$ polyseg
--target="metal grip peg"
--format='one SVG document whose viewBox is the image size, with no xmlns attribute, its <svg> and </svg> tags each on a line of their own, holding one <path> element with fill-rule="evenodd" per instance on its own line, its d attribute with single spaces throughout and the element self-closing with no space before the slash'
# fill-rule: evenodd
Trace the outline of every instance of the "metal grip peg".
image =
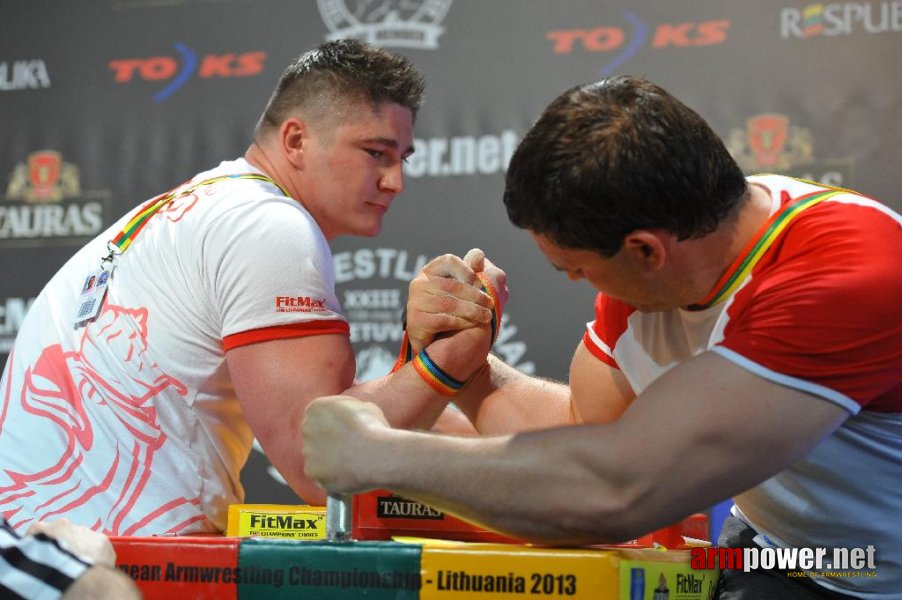
<svg viewBox="0 0 902 600">
<path fill-rule="evenodd" d="M 352 496 L 329 493 L 326 500 L 326 531 L 327 539 L 331 541 L 346 541 L 351 539 L 352 527 Z"/>
</svg>

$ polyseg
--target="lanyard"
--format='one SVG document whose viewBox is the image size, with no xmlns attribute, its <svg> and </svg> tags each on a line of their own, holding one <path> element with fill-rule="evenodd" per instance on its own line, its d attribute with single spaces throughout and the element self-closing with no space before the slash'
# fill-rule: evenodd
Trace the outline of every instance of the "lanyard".
<svg viewBox="0 0 902 600">
<path fill-rule="evenodd" d="M 710 307 L 724 300 L 734 293 L 787 226 L 806 209 L 838 194 L 847 193 L 847 190 L 831 189 L 806 195 L 786 204 L 765 222 L 758 234 L 750 241 L 710 292 L 700 301 L 690 307 L 696 310 Z"/>
<path fill-rule="evenodd" d="M 153 215 L 175 199 L 191 194 L 196 189 L 230 179 L 244 179 L 264 181 L 275 185 L 285 196 L 289 196 L 286 190 L 272 179 L 267 176 L 251 173 L 218 176 L 204 180 L 184 188 L 178 187 L 162 194 L 148 201 L 137 213 L 107 245 L 109 254 L 102 259 L 102 264 L 108 262 L 112 263 L 116 256 L 123 254 L 128 248 Z"/>
</svg>

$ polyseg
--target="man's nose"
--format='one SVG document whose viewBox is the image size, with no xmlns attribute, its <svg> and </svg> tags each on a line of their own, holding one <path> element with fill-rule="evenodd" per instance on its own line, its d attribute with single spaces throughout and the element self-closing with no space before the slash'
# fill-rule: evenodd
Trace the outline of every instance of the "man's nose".
<svg viewBox="0 0 902 600">
<path fill-rule="evenodd" d="M 402 163 L 400 162 L 386 169 L 379 181 L 380 190 L 397 194 L 401 193 L 404 187 L 404 183 Z"/>
</svg>

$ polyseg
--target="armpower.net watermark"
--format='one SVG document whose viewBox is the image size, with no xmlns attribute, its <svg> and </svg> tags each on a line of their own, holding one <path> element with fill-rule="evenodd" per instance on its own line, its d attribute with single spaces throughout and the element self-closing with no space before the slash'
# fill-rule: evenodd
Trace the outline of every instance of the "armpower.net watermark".
<svg viewBox="0 0 902 600">
<path fill-rule="evenodd" d="M 871 544 L 865 548 L 790 548 L 768 547 L 739 548 L 705 547 L 691 548 L 691 569 L 733 569 L 748 572 L 760 569 L 766 570 L 777 569 L 785 572 L 788 577 L 820 576 L 825 577 L 852 577 L 857 578 L 876 577 L 875 547 Z"/>
</svg>

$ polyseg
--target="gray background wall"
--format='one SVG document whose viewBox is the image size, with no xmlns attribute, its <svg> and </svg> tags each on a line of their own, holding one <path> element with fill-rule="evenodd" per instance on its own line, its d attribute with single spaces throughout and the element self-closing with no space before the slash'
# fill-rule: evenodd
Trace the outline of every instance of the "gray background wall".
<svg viewBox="0 0 902 600">
<path fill-rule="evenodd" d="M 549 101 L 566 88 L 620 72 L 648 76 L 698 110 L 724 138 L 747 172 L 782 172 L 854 188 L 902 210 L 898 191 L 902 126 L 902 0 L 808 3 L 792 0 L 369 0 L 0 0 L 0 365 L 4 360 L 29 302 L 75 249 L 133 206 L 202 170 L 244 153 L 257 118 L 282 69 L 300 53 L 332 37 L 362 37 L 410 57 L 428 79 L 427 100 L 416 127 L 416 153 L 407 168 L 407 188 L 388 215 L 384 235 L 375 239 L 339 238 L 334 244 L 339 295 L 350 319 L 361 379 L 383 374 L 396 354 L 401 332 L 397 322 L 409 278 L 426 259 L 447 251 L 462 254 L 477 245 L 508 272 L 511 295 L 498 354 L 525 371 L 563 380 L 586 321 L 591 320 L 593 292 L 586 286 L 571 285 L 545 263 L 527 235 L 508 224 L 501 202 L 504 166 L 517 142 Z M 265 458 L 255 451 L 244 473 L 249 502 L 291 502 L 297 499 L 270 474 Z"/>
</svg>

